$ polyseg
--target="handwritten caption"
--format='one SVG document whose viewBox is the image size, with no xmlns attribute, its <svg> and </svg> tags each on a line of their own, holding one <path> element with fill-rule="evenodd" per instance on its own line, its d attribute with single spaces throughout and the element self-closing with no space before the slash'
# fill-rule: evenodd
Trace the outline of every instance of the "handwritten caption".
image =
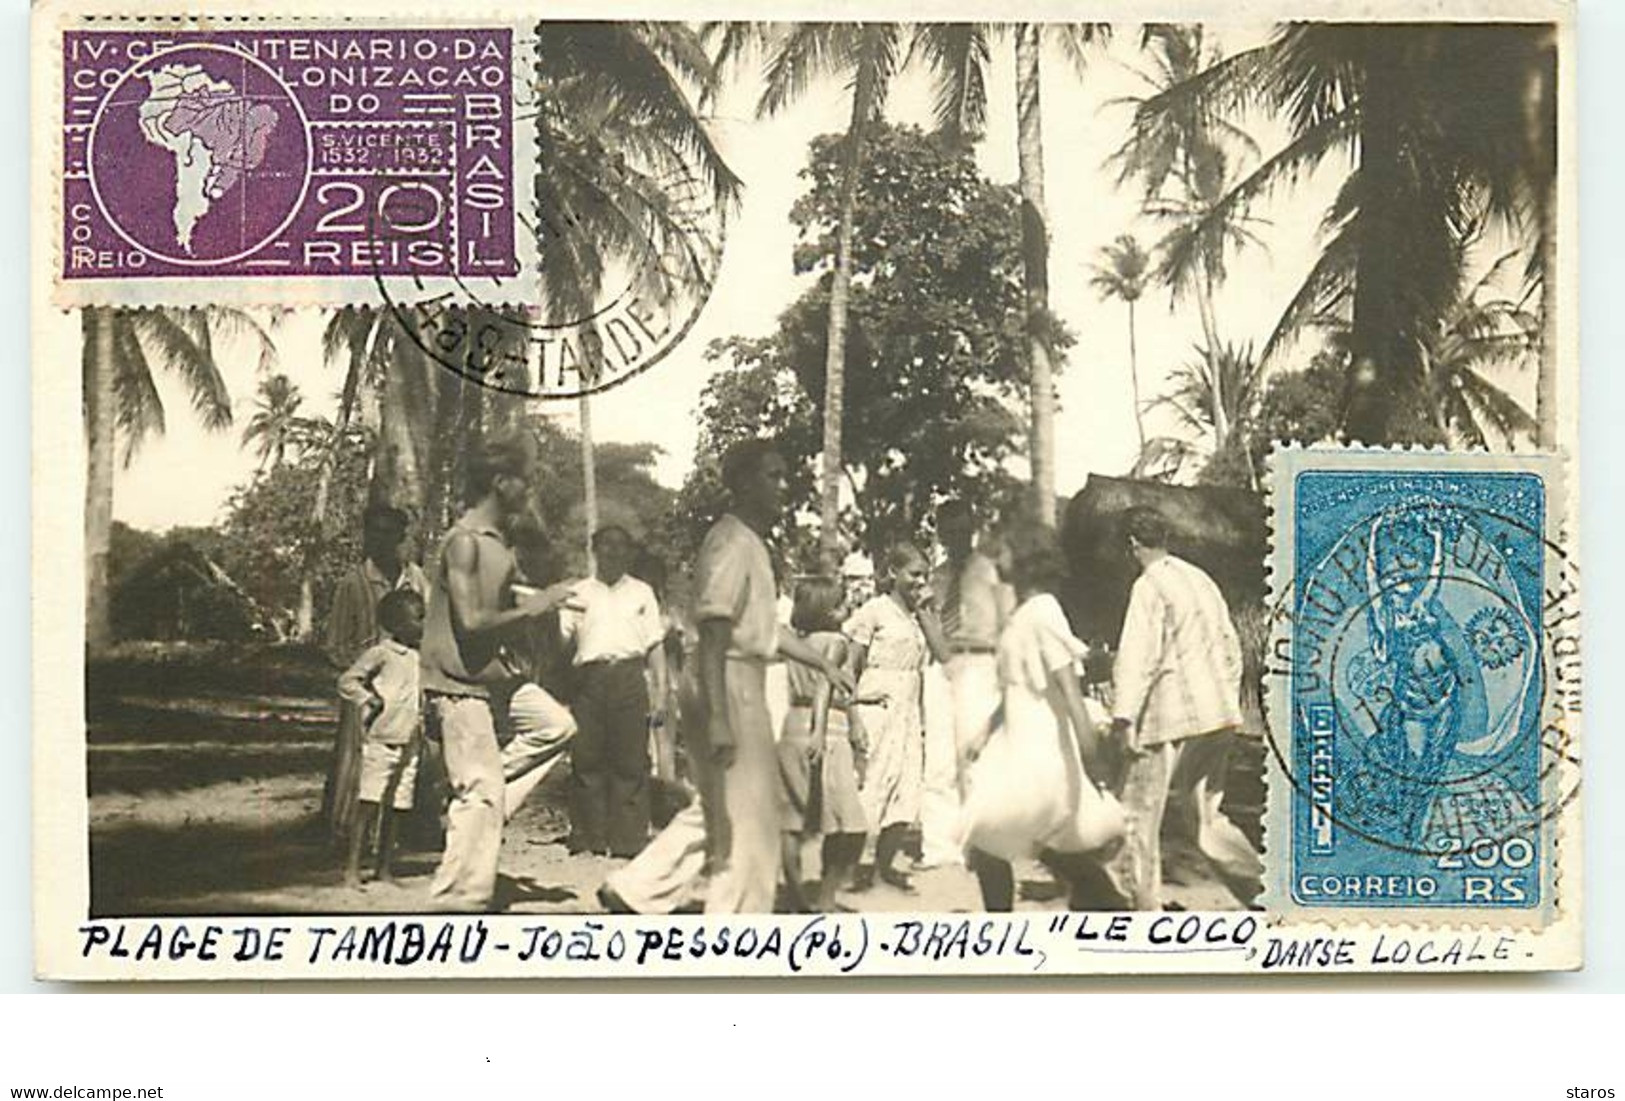
<svg viewBox="0 0 1625 1101">
<path fill-rule="evenodd" d="M 235 967 L 290 977 L 343 977 L 365 975 L 776 974 L 1017 973 L 1119 971 L 1333 972 L 1377 969 L 1432 970 L 1503 969 L 1531 954 L 1516 934 L 1502 931 L 1388 932 L 1364 928 L 1350 932 L 1289 933 L 1262 914 L 1059 914 L 922 916 L 822 915 L 806 919 L 586 918 L 572 916 L 200 921 L 173 919 L 91 921 L 78 927 L 81 958 L 123 972 L 161 977 L 165 968 L 227 976 Z"/>
</svg>

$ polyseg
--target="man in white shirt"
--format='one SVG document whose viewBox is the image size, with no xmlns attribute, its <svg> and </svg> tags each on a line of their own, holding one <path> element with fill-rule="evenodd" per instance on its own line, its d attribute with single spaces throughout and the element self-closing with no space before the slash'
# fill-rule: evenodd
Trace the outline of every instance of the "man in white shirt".
<svg viewBox="0 0 1625 1101">
<path fill-rule="evenodd" d="M 638 857 L 609 876 L 597 896 L 609 912 L 668 913 L 702 899 L 707 913 L 771 913 L 780 866 L 781 784 L 766 696 L 766 669 L 781 656 L 817 668 L 841 690 L 853 690 L 852 676 L 794 634 L 778 630 L 776 611 L 777 590 L 771 558 L 761 536 L 783 517 L 787 475 L 784 458 L 769 440 L 749 439 L 733 445 L 722 459 L 721 472 L 731 505 L 706 534 L 693 568 L 693 617 L 699 628 L 699 646 L 683 687 L 684 736 L 700 800 L 679 813 Z"/>
<path fill-rule="evenodd" d="M 1160 837 L 1164 815 L 1172 794 L 1181 812 L 1176 824 L 1212 863 L 1215 871 L 1243 904 L 1250 904 L 1261 888 L 1262 863 L 1243 833 L 1220 810 L 1231 740 L 1242 724 L 1240 701 L 1242 658 L 1239 640 L 1222 593 L 1204 570 L 1168 552 L 1169 524 L 1154 508 L 1130 509 L 1126 519 L 1128 549 L 1141 569 L 1132 589 L 1114 672 L 1113 731 L 1127 752 L 1128 764 L 1121 798 L 1129 817 L 1128 837 L 1107 870 L 1121 894 L 1136 910 L 1161 910 L 1161 866 Z"/>
<path fill-rule="evenodd" d="M 650 705 L 667 698 L 663 624 L 655 593 L 646 583 L 628 574 L 637 547 L 626 529 L 613 525 L 601 528 L 592 536 L 597 575 L 580 582 L 561 615 L 561 629 L 574 643 L 578 690 L 573 709 L 578 729 L 572 748 L 571 833 L 566 846 L 573 852 L 594 852 L 629 858 L 641 851 L 648 839 L 651 762 L 648 753 L 650 721 L 665 721 Z"/>
<path fill-rule="evenodd" d="M 995 655 L 999 637 L 1015 606 L 1014 590 L 1001 579 L 997 563 L 977 546 L 986 531 L 971 502 L 954 498 L 939 506 L 936 518 L 937 533 L 946 559 L 933 573 L 932 584 L 950 656 L 940 669 L 942 683 L 934 683 L 933 669 L 927 669 L 926 738 L 922 802 L 922 866 L 959 863 L 961 760 L 966 748 L 986 726 L 1002 700 Z"/>
</svg>

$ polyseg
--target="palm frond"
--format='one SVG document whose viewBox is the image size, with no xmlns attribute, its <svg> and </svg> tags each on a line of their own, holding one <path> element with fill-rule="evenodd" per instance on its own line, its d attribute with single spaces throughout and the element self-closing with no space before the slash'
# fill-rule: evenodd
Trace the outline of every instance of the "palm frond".
<svg viewBox="0 0 1625 1101">
<path fill-rule="evenodd" d="M 214 357 L 206 315 L 202 309 L 168 310 L 155 308 L 133 311 L 129 318 L 142 343 L 153 351 L 159 364 L 185 381 L 191 405 L 206 428 L 217 431 L 229 427 L 232 421 L 231 398 Z"/>
<path fill-rule="evenodd" d="M 1186 80 L 1178 81 L 1140 102 L 1135 113 L 1134 126 L 1154 127 L 1175 116 L 1220 117 L 1247 109 L 1256 103 L 1260 94 L 1259 78 L 1269 60 L 1269 46 L 1261 46 L 1240 52 L 1215 63 Z"/>
<path fill-rule="evenodd" d="M 148 435 L 163 435 L 166 428 L 165 412 L 144 350 L 127 313 L 120 311 L 109 311 L 112 320 L 104 329 L 104 339 L 111 339 L 114 359 L 113 388 L 116 408 L 115 423 L 123 438 L 122 463 L 128 467 Z"/>
<path fill-rule="evenodd" d="M 1193 213 L 1176 204 L 1153 205 L 1151 212 L 1188 219 L 1164 241 L 1161 278 L 1175 290 L 1186 287 L 1216 246 L 1231 241 L 1235 235 L 1235 227 L 1245 224 L 1248 206 L 1269 197 L 1278 186 L 1295 181 L 1320 163 L 1336 146 L 1347 143 L 1355 133 L 1355 116 L 1351 111 L 1327 120 L 1292 141 L 1246 176 L 1206 209 Z"/>
<path fill-rule="evenodd" d="M 268 325 L 263 323 L 249 310 L 227 306 L 206 307 L 203 316 L 210 338 L 222 338 L 230 340 L 250 340 L 255 344 L 257 357 L 256 373 L 266 375 L 274 366 L 277 359 L 277 349 L 271 329 L 275 319 Z"/>
<path fill-rule="evenodd" d="M 776 43 L 770 53 L 763 78 L 763 89 L 757 108 L 758 117 L 767 118 L 777 115 L 802 98 L 815 80 L 843 73 L 850 68 L 852 53 L 848 25 L 814 22 L 795 23 Z"/>
<path fill-rule="evenodd" d="M 1335 234 L 1322 250 L 1310 271 L 1281 314 L 1260 354 L 1260 363 L 1270 364 L 1278 352 L 1298 333 L 1311 324 L 1324 324 L 1328 318 L 1341 313 L 1352 298 L 1354 271 L 1357 258 L 1357 237 L 1350 227 L 1345 226 Z"/>
<path fill-rule="evenodd" d="M 1491 383 L 1476 371 L 1471 369 L 1460 372 L 1460 388 L 1464 396 L 1486 415 L 1503 434 L 1509 436 L 1516 432 L 1533 433 L 1536 429 L 1536 420 L 1521 405 L 1502 389 Z"/>
<path fill-rule="evenodd" d="M 990 28 L 983 24 L 965 23 L 925 24 L 917 30 L 914 44 L 936 76 L 933 109 L 936 130 L 952 138 L 974 140 L 981 136 L 985 127 L 988 102 L 986 75 L 991 62 Z"/>
<path fill-rule="evenodd" d="M 1090 63 L 1090 48 L 1110 41 L 1112 30 L 1110 23 L 1060 23 L 1047 26 L 1049 37 L 1058 42 L 1064 54 L 1076 73 L 1085 74 Z"/>
<path fill-rule="evenodd" d="M 863 125 L 871 125 L 879 120 L 884 110 L 891 83 L 901 66 L 904 44 L 902 26 L 892 23 L 869 23 L 860 25 L 855 47 L 853 71 L 849 82 L 855 105 L 862 105 L 867 111 L 862 119 Z"/>
<path fill-rule="evenodd" d="M 711 50 L 710 79 L 701 92 L 699 104 L 702 110 L 712 108 L 721 93 L 723 81 L 755 54 L 768 49 L 776 36 L 783 32 L 780 24 L 755 21 L 709 21 L 701 24 L 698 32 L 702 43 Z"/>
<path fill-rule="evenodd" d="M 743 183 L 721 157 L 689 95 L 667 61 L 709 74 L 710 65 L 694 31 L 682 24 L 572 23 L 541 23 L 538 35 L 543 100 L 554 117 L 572 119 L 584 112 L 614 119 L 622 132 L 638 129 L 658 133 L 698 171 L 720 207 L 731 208 L 737 203 Z M 551 84 L 546 74 L 555 74 Z"/>
</svg>

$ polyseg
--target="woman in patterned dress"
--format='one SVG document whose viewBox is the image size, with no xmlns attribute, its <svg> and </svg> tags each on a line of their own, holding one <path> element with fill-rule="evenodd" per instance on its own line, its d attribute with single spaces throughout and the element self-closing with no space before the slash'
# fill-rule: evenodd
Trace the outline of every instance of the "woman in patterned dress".
<svg viewBox="0 0 1625 1101">
<path fill-rule="evenodd" d="M 875 838 L 874 872 L 859 878 L 855 887 L 868 887 L 874 875 L 900 890 L 913 891 L 909 877 L 893 865 L 919 815 L 924 759 L 924 728 L 922 706 L 923 667 L 929 659 L 943 660 L 948 651 L 928 586 L 928 563 L 915 547 L 899 543 L 884 558 L 889 590 L 863 604 L 847 621 L 842 631 L 852 642 L 857 683 L 855 704 L 859 719 L 870 739 L 861 792 L 867 823 Z"/>
</svg>

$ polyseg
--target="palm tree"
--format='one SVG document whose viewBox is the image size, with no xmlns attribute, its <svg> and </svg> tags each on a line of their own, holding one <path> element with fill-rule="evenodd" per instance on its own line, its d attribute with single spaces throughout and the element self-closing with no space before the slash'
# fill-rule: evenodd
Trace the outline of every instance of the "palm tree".
<svg viewBox="0 0 1625 1101">
<path fill-rule="evenodd" d="M 542 213 L 543 324 L 559 324 L 590 316 L 605 277 L 619 266 L 635 273 L 638 292 L 662 299 L 691 291 L 714 265 L 692 252 L 697 246 L 686 201 L 704 200 L 725 214 L 737 205 L 743 184 L 720 155 L 697 103 L 716 89 L 716 71 L 697 29 L 675 22 L 542 22 L 538 27 L 538 110 L 534 120 L 542 170 L 537 175 L 537 207 Z"/>
<path fill-rule="evenodd" d="M 717 152 L 690 92 L 714 87 L 714 72 L 696 31 L 679 22 L 544 22 L 537 27 L 536 137 L 543 171 L 536 174 L 543 300 L 535 317 L 504 309 L 469 307 L 448 309 L 463 331 L 494 335 L 501 347 L 485 350 L 496 361 L 520 361 L 537 329 L 580 328 L 595 311 L 605 279 L 622 270 L 634 272 L 636 294 L 663 301 L 701 285 L 716 265 L 691 230 L 689 203 L 696 193 L 726 214 L 737 202 L 742 184 Z M 333 439 L 342 439 L 358 393 L 371 384 L 379 393 L 381 446 L 374 467 L 372 496 L 402 506 L 426 523 L 425 535 L 445 524 L 463 454 L 482 428 L 487 411 L 518 423 L 516 396 L 488 406 L 480 385 L 432 361 L 420 338 L 385 311 L 350 309 L 335 314 L 324 339 L 329 359 L 347 362 L 344 393 Z M 318 483 L 317 522 L 325 525 L 326 494 Z M 523 394 L 525 387 L 515 382 L 509 394 Z"/>
<path fill-rule="evenodd" d="M 422 346 L 390 310 L 360 307 L 336 311 L 323 334 L 327 361 L 343 360 L 347 365 L 335 430 L 347 429 L 363 386 L 370 386 L 378 396 L 380 442 L 373 466 L 369 499 L 391 504 L 421 520 L 426 513 L 429 438 L 439 372 Z M 335 448 L 342 436 L 336 434 L 330 440 Z"/>
<path fill-rule="evenodd" d="M 1048 304 L 1048 261 L 1049 235 L 1044 190 L 1041 96 L 1041 47 L 1045 29 L 1063 45 L 1081 72 L 1085 45 L 1110 33 L 1105 24 L 1023 24 L 1015 28 L 1018 169 L 1022 208 L 1024 277 L 1031 397 L 1031 465 L 1037 518 L 1052 528 L 1056 523 L 1054 414 L 1055 410 L 1053 323 Z"/>
<path fill-rule="evenodd" d="M 1239 460 L 1249 484 L 1256 488 L 1257 476 L 1247 444 L 1263 391 L 1264 368 L 1251 346 L 1223 345 L 1215 351 L 1198 347 L 1198 359 L 1181 364 L 1170 374 L 1171 389 L 1150 403 L 1170 408 L 1182 426 L 1200 435 L 1211 435 L 1215 441 L 1212 460 L 1222 465 Z M 1220 419 L 1230 428 L 1223 436 L 1213 430 Z"/>
<path fill-rule="evenodd" d="M 1135 307 L 1149 282 L 1150 258 L 1132 234 L 1123 234 L 1101 250 L 1102 262 L 1095 265 L 1091 283 L 1099 292 L 1102 299 L 1114 298 L 1124 302 L 1127 308 L 1131 387 L 1139 451 L 1144 452 L 1146 440 L 1137 366 Z"/>
<path fill-rule="evenodd" d="M 1509 445 L 1520 433 L 1539 440 L 1540 424 L 1514 399 L 1486 376 L 1486 371 L 1538 364 L 1542 350 L 1540 320 L 1518 303 L 1503 299 L 1485 300 L 1477 293 L 1487 285 L 1484 280 L 1446 316 L 1439 331 L 1426 345 L 1425 358 L 1428 388 L 1438 427 L 1452 441 L 1467 447 L 1490 448 L 1495 437 Z"/>
<path fill-rule="evenodd" d="M 1498 290 L 1519 257 L 1516 251 L 1504 253 L 1470 284 L 1464 283 L 1456 301 L 1424 343 L 1426 409 L 1438 438 L 1453 445 L 1474 448 L 1511 447 L 1520 435 L 1539 441 L 1539 423 L 1511 394 L 1491 380 L 1492 373 L 1541 367 L 1543 336 L 1541 318 L 1526 305 L 1534 290 L 1526 291 L 1523 301 L 1507 298 Z M 1346 317 L 1326 320 L 1328 352 L 1347 358 L 1351 343 L 1351 325 Z M 1472 235 L 1460 246 L 1465 253 L 1478 239 Z"/>
<path fill-rule="evenodd" d="M 278 373 L 261 381 L 255 403 L 255 412 L 244 429 L 242 439 L 243 445 L 256 444 L 260 472 L 269 464 L 273 468 L 283 465 L 290 445 L 298 448 L 304 423 L 298 412 L 304 400 L 296 385 L 284 374 Z"/>
<path fill-rule="evenodd" d="M 1048 230 L 1043 188 L 1040 52 L 1045 37 L 1058 42 L 1081 69 L 1085 46 L 1110 31 L 1104 24 L 1021 25 L 1012 29 L 998 24 L 958 24 L 802 23 L 778 32 L 757 30 L 754 37 L 771 39 L 771 49 L 759 114 L 769 117 L 798 99 L 816 78 L 842 76 L 852 91 L 836 255 L 832 279 L 826 361 L 824 432 L 820 478 L 820 557 L 832 569 L 838 556 L 839 487 L 842 479 L 841 431 L 844 396 L 845 341 L 850 299 L 852 215 L 861 172 L 866 131 L 882 116 L 891 81 L 917 52 L 934 74 L 934 111 L 939 134 L 970 140 L 980 138 L 987 107 L 986 74 L 994 36 L 1013 29 L 1017 55 L 1018 151 L 1023 202 L 1024 277 L 1030 368 L 1034 492 L 1038 514 L 1054 522 L 1054 322 L 1048 308 Z M 752 32 L 734 24 L 725 33 L 718 59 L 737 57 L 752 40 Z"/>
<path fill-rule="evenodd" d="M 1309 172 L 1335 154 L 1346 154 L 1354 167 L 1324 220 L 1327 245 L 1261 353 L 1265 360 L 1304 324 L 1346 301 L 1353 313 L 1345 436 L 1370 443 L 1432 438 L 1435 428 L 1427 411 L 1426 345 L 1454 305 L 1461 278 L 1460 241 L 1484 211 L 1517 232 L 1533 228 L 1536 273 L 1549 282 L 1550 207 L 1555 168 L 1555 86 L 1549 29 L 1509 24 L 1439 24 L 1417 25 L 1302 23 L 1281 26 L 1266 44 L 1207 66 L 1198 75 L 1143 102 L 1135 126 L 1144 131 L 1194 109 L 1216 113 L 1260 105 L 1280 112 L 1290 127 L 1290 139 L 1202 214 L 1200 232 Z"/>
<path fill-rule="evenodd" d="M 549 238 L 542 249 L 543 325 L 568 325 L 593 315 L 607 273 L 621 267 L 635 272 L 636 292 L 663 301 L 707 289 L 716 256 L 696 254 L 695 249 L 720 246 L 696 239 L 685 202 L 708 203 L 725 217 L 737 204 L 743 185 L 718 152 L 700 111 L 718 92 L 720 70 L 730 57 L 762 39 L 760 24 L 717 24 L 707 29 L 721 32 L 724 46 L 716 62 L 707 54 L 701 31 L 680 23 L 542 23 L 538 29 L 539 71 L 537 133 L 543 171 L 538 174 L 538 202 Z M 597 505 L 588 396 L 580 399 L 584 477 L 583 490 L 590 537 Z"/>
<path fill-rule="evenodd" d="M 156 366 L 178 377 L 186 385 L 192 407 L 207 429 L 219 432 L 232 424 L 231 400 L 216 358 L 215 337 L 250 339 L 258 346 L 258 369 L 267 370 L 276 353 L 267 329 L 245 311 L 227 307 L 125 310 L 90 306 L 81 311 L 83 404 L 87 441 L 86 553 L 87 565 L 86 645 L 98 649 L 111 641 L 108 568 L 117 441 L 123 436 L 123 463 L 128 466 L 146 438 L 164 433 L 167 421 L 152 369 Z"/>
<path fill-rule="evenodd" d="M 1207 354 L 1217 354 L 1221 346 L 1214 303 L 1217 287 L 1224 279 L 1227 252 L 1260 243 L 1248 224 L 1255 220 L 1239 209 L 1223 219 L 1203 219 L 1228 190 L 1232 147 L 1247 155 L 1257 155 L 1257 145 L 1245 131 L 1197 101 L 1164 113 L 1157 127 L 1136 126 L 1111 159 L 1119 167 L 1119 184 L 1136 178 L 1143 187 L 1146 212 L 1173 226 L 1158 246 L 1160 281 L 1173 290 L 1175 303 L 1182 294 L 1194 291 Z M 1123 97 L 1114 102 L 1134 105 L 1138 124 L 1146 102 L 1190 81 L 1219 59 L 1206 45 L 1203 27 L 1197 25 L 1147 24 L 1140 43 L 1152 60 L 1152 71 L 1137 71 L 1151 94 Z M 1214 390 L 1211 422 L 1216 450 L 1224 450 L 1230 428 L 1223 392 Z M 1215 364 L 1209 364 L 1208 377 L 1222 382 L 1222 373 Z"/>
<path fill-rule="evenodd" d="M 905 25 L 894 23 L 801 23 L 792 25 L 772 45 L 765 74 L 765 86 L 758 105 L 759 117 L 772 117 L 785 109 L 819 77 L 838 76 L 847 80 L 852 90 L 850 117 L 845 141 L 835 259 L 830 292 L 820 479 L 820 518 L 819 555 L 824 569 L 833 572 L 840 562 L 839 499 L 843 468 L 842 440 L 845 382 L 844 374 L 852 268 L 852 242 L 856 202 L 868 129 L 882 117 L 891 82 L 901 66 L 906 35 Z"/>
<path fill-rule="evenodd" d="M 1085 71 L 1088 46 L 1109 36 L 1110 25 L 1085 23 L 1019 24 L 1013 26 L 998 24 L 937 24 L 920 27 L 918 42 L 937 76 L 936 121 L 941 132 L 979 138 L 986 113 L 986 68 L 990 59 L 992 38 L 1009 31 L 1014 43 L 1017 129 L 1018 189 L 1021 195 L 1025 325 L 1028 347 L 1031 430 L 1029 441 L 1035 516 L 1051 526 L 1056 521 L 1054 416 L 1055 412 L 1055 323 L 1049 308 L 1048 250 L 1049 232 L 1044 187 L 1042 124 L 1042 55 L 1046 44 L 1054 44 L 1067 55 L 1077 73 Z"/>
</svg>

